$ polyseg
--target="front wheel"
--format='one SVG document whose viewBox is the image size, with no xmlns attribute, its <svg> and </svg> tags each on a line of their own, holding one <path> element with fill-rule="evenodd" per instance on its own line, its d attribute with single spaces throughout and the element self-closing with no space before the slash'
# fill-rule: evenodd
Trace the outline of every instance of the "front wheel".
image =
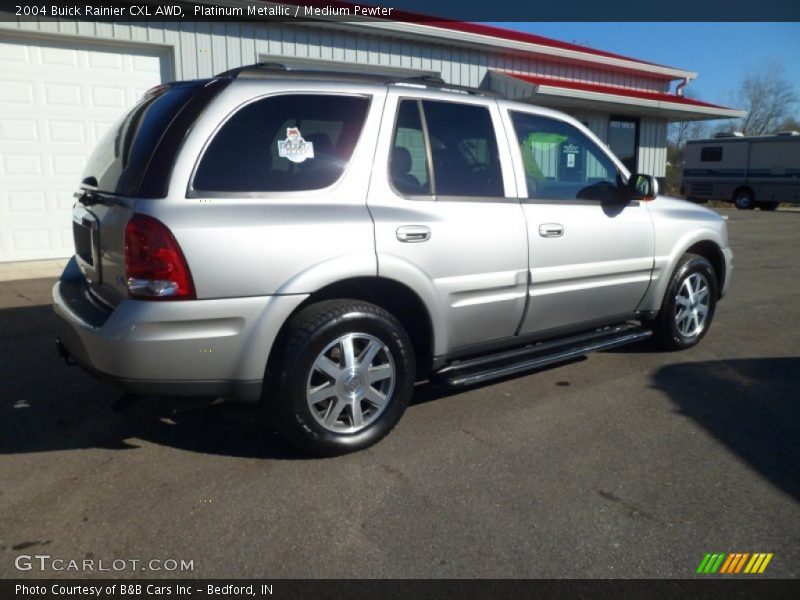
<svg viewBox="0 0 800 600">
<path fill-rule="evenodd" d="M 670 280 L 656 323 L 655 338 L 665 349 L 672 350 L 686 349 L 697 344 L 707 332 L 713 318 L 716 305 L 718 285 L 716 275 L 710 262 L 702 256 L 686 253 L 679 262 Z"/>
<path fill-rule="evenodd" d="M 267 406 L 274 406 L 281 432 L 292 442 L 307 453 L 318 456 L 331 456 L 359 450 L 376 443 L 392 430 L 401 417 L 412 394 L 415 381 L 415 357 L 410 339 L 400 323 L 388 312 L 370 303 L 354 300 L 331 300 L 309 306 L 296 315 L 289 324 L 276 377 L 276 396 Z"/>
</svg>

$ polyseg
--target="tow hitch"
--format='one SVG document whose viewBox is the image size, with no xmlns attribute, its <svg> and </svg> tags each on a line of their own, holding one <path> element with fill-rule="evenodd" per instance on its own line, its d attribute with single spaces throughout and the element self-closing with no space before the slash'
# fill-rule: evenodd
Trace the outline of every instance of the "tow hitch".
<svg viewBox="0 0 800 600">
<path fill-rule="evenodd" d="M 78 364 L 63 344 L 60 338 L 58 336 L 56 339 L 56 350 L 59 357 L 63 358 L 67 366 L 74 366 Z"/>
</svg>

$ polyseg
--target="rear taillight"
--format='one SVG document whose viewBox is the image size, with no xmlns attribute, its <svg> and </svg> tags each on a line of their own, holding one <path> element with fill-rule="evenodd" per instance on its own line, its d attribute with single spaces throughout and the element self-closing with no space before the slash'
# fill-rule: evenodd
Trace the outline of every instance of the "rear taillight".
<svg viewBox="0 0 800 600">
<path fill-rule="evenodd" d="M 126 283 L 129 296 L 133 298 L 156 300 L 182 300 L 195 298 L 195 291 L 188 265 L 173 235 L 165 225 L 152 217 L 136 214 L 128 221 L 125 232 L 125 251 Z"/>
</svg>

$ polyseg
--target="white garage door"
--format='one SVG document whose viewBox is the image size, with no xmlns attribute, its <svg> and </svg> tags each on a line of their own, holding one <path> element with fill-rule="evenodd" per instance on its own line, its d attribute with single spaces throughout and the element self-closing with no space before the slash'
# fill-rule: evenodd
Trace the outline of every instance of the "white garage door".
<svg viewBox="0 0 800 600">
<path fill-rule="evenodd" d="M 109 126 L 141 97 L 147 89 L 171 78 L 168 54 L 162 49 L 138 48 L 20 38 L 6 36 L 0 40 L 0 262 L 68 257 L 73 253 L 71 209 L 85 163 L 94 146 Z"/>
</svg>

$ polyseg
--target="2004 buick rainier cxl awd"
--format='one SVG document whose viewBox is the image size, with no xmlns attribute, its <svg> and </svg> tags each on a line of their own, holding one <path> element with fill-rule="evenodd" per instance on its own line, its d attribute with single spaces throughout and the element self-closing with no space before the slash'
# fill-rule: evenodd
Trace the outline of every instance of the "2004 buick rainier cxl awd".
<svg viewBox="0 0 800 600">
<path fill-rule="evenodd" d="M 293 71 L 254 64 L 209 79 L 168 84 L 153 89 L 105 135 L 88 162 L 72 217 L 76 251 L 53 291 L 59 351 L 131 393 L 219 398 L 263 403 L 283 433 L 305 451 L 323 456 L 361 449 L 383 438 L 401 418 L 417 381 L 427 378 L 443 386 L 468 386 L 651 336 L 670 350 L 694 346 L 707 331 L 730 279 L 732 259 L 725 222 L 713 211 L 682 201 L 658 196 L 655 178 L 629 172 L 589 130 L 564 114 L 432 80 Z"/>
</svg>

